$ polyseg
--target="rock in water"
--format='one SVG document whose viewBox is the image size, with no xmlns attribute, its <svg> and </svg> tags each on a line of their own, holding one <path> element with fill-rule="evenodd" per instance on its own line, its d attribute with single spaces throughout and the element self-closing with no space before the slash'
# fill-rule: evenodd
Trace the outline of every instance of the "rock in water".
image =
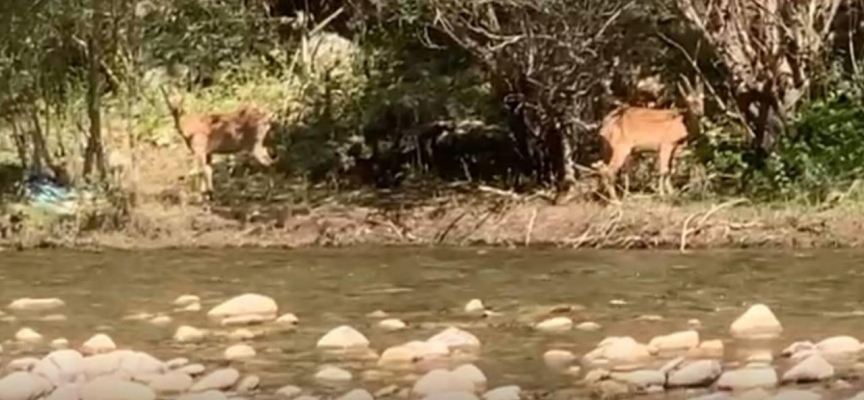
<svg viewBox="0 0 864 400">
<path fill-rule="evenodd" d="M 223 320 L 223 319 L 249 317 L 259 317 L 265 319 L 275 319 L 278 311 L 278 307 L 276 303 L 272 298 L 258 294 L 248 293 L 233 298 L 220 304 L 213 308 L 207 313 L 208 317 Z"/>
<path fill-rule="evenodd" d="M 770 309 L 765 304 L 757 304 L 752 306 L 742 315 L 731 324 L 730 328 L 730 332 L 732 336 L 738 339 L 767 339 L 779 337 L 783 330 L 781 324 Z"/>
<path fill-rule="evenodd" d="M 323 336 L 317 343 L 317 348 L 364 348 L 368 347 L 370 343 L 364 335 L 355 329 L 349 326 L 341 326 L 336 328 L 335 328 Z"/>
</svg>

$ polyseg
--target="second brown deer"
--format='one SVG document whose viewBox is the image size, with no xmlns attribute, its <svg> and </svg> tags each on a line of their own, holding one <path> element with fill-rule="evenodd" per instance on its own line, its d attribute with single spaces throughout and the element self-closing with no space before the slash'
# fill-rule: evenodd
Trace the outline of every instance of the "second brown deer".
<svg viewBox="0 0 864 400">
<path fill-rule="evenodd" d="M 261 165 L 267 167 L 274 163 L 263 143 L 271 129 L 271 114 L 252 106 L 243 106 L 230 113 L 188 113 L 183 107 L 184 97 L 180 94 L 169 95 L 164 87 L 159 87 L 171 113 L 175 128 L 184 140 L 187 147 L 192 153 L 194 158 L 194 175 L 203 177 L 203 183 L 199 186 L 204 195 L 212 195 L 213 183 L 212 156 L 216 154 L 235 154 L 244 153 L 249 154 Z"/>
<path fill-rule="evenodd" d="M 612 111 L 603 120 L 599 132 L 603 145 L 603 162 L 598 163 L 602 180 L 607 189 L 611 201 L 618 201 L 614 185 L 616 175 L 633 151 L 657 151 L 658 190 L 661 195 L 673 192 L 670 176 L 676 152 L 686 145 L 686 141 L 690 134 L 689 126 L 694 126 L 704 114 L 704 92 L 701 80 L 697 80 L 695 85 L 691 85 L 687 79 L 682 77 L 683 88 L 679 83 L 678 88 L 686 102 L 686 109 L 663 109 L 623 106 Z"/>
</svg>

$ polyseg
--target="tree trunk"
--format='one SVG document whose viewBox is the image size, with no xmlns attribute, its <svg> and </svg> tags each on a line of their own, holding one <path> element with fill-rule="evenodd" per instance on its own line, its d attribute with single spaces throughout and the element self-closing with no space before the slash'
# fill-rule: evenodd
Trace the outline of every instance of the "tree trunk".
<svg viewBox="0 0 864 400">
<path fill-rule="evenodd" d="M 101 113 L 99 75 L 99 63 L 100 51 L 99 40 L 101 21 L 101 6 L 102 0 L 93 0 L 93 17 L 88 49 L 89 62 L 88 75 L 88 86 L 87 101 L 88 115 L 90 122 L 89 136 L 85 153 L 85 163 L 83 173 L 85 179 L 90 178 L 94 168 L 94 163 L 99 172 L 101 180 L 105 178 L 105 165 L 101 134 Z"/>
</svg>

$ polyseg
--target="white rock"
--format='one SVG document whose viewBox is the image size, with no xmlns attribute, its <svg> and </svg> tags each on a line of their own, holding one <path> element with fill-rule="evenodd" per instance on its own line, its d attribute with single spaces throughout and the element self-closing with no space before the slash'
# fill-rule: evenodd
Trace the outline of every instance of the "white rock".
<svg viewBox="0 0 864 400">
<path fill-rule="evenodd" d="M 354 389 L 344 394 L 335 400 L 374 400 L 374 397 L 367 391 L 363 389 Z"/>
<path fill-rule="evenodd" d="M 199 342 L 204 339 L 207 334 L 203 331 L 194 327 L 183 325 L 178 328 L 174 336 L 174 340 L 181 343 L 192 343 Z"/>
<path fill-rule="evenodd" d="M 63 349 L 67 349 L 70 345 L 68 340 L 64 338 L 58 338 L 51 341 L 50 346 L 51 348 L 57 350 Z"/>
<path fill-rule="evenodd" d="M 669 351 L 688 350 L 697 347 L 699 344 L 699 335 L 697 331 L 693 330 L 684 331 L 655 337 L 649 342 L 648 346 L 653 347 L 660 351 Z"/>
<path fill-rule="evenodd" d="M 378 360 L 378 366 L 385 367 L 402 367 L 409 364 L 426 359 L 432 359 L 445 357 L 449 355 L 449 348 L 442 344 L 415 341 L 385 349 Z"/>
<path fill-rule="evenodd" d="M 99 377 L 81 386 L 79 393 L 81 400 L 156 400 L 156 394 L 154 390 L 146 386 L 139 383 L 122 380 L 111 377 Z"/>
<path fill-rule="evenodd" d="M 476 391 L 482 390 L 487 385 L 487 379 L 484 373 L 479 368 L 472 364 L 464 364 L 452 370 L 452 373 L 461 377 L 473 383 Z"/>
<path fill-rule="evenodd" d="M 276 319 L 275 323 L 283 325 L 296 325 L 300 322 L 297 316 L 291 313 L 287 313 L 280 316 Z"/>
<path fill-rule="evenodd" d="M 177 400 L 228 400 L 227 395 L 220 391 L 216 390 L 208 390 L 203 392 L 191 393 L 187 393 L 180 396 L 175 399 Z"/>
<path fill-rule="evenodd" d="M 189 359 L 184 357 L 179 357 L 167 361 L 165 362 L 165 366 L 169 369 L 175 369 L 180 368 L 189 364 Z"/>
<path fill-rule="evenodd" d="M 180 296 L 175 300 L 173 304 L 178 307 L 186 307 L 193 304 L 200 304 L 200 297 L 195 295 L 185 294 Z"/>
<path fill-rule="evenodd" d="M 564 350 L 558 350 L 554 349 L 548 351 L 544 353 L 543 358 L 545 364 L 550 368 L 554 370 L 558 370 L 566 368 L 570 365 L 576 360 L 576 356 L 572 352 Z"/>
<path fill-rule="evenodd" d="M 317 343 L 317 348 L 364 348 L 368 347 L 370 343 L 364 335 L 355 329 L 349 326 L 341 326 L 333 329 L 322 337 L 321 337 Z"/>
<path fill-rule="evenodd" d="M 275 392 L 276 396 L 282 399 L 292 399 L 298 396 L 302 393 L 302 389 L 298 387 L 291 385 L 287 385 L 280 388 Z"/>
<path fill-rule="evenodd" d="M 159 375 L 149 381 L 148 384 L 152 389 L 159 393 L 180 393 L 189 389 L 193 385 L 193 380 L 191 376 L 185 373 L 177 371 L 172 371 L 163 375 Z"/>
<path fill-rule="evenodd" d="M 177 372 L 182 372 L 193 376 L 198 375 L 206 371 L 205 365 L 199 364 L 190 364 L 182 367 L 177 368 Z"/>
<path fill-rule="evenodd" d="M 484 400 L 520 400 L 521 388 L 515 385 L 509 385 L 511 386 L 506 386 L 495 388 L 486 392 L 482 396 Z"/>
<path fill-rule="evenodd" d="M 116 345 L 112 339 L 108 335 L 102 334 L 97 334 L 86 341 L 81 348 L 82 353 L 90 355 L 94 354 L 105 353 L 116 350 Z"/>
<path fill-rule="evenodd" d="M 29 400 L 37 398 L 51 389 L 51 384 L 43 379 L 22 371 L 16 371 L 0 379 L 0 400 Z"/>
<path fill-rule="evenodd" d="M 783 330 L 781 325 L 771 310 L 765 304 L 757 304 L 752 306 L 743 314 L 730 325 L 730 332 L 733 337 L 740 339 L 763 339 L 774 338 L 780 335 Z"/>
<path fill-rule="evenodd" d="M 634 388 L 642 390 L 651 386 L 664 386 L 666 382 L 666 377 L 662 372 L 654 370 L 639 370 L 625 373 L 612 373 L 611 378 L 617 381 L 626 383 Z"/>
<path fill-rule="evenodd" d="M 479 348 L 481 344 L 479 338 L 468 332 L 455 327 L 450 327 L 428 339 L 427 342 L 432 343 L 438 343 L 446 345 L 451 350 L 465 348 Z"/>
<path fill-rule="evenodd" d="M 126 354 L 120 351 L 114 351 L 116 352 L 95 355 L 84 358 L 83 363 L 85 374 L 88 380 L 96 379 L 96 377 L 108 375 L 116 371 L 120 368 L 121 356 Z"/>
<path fill-rule="evenodd" d="M 65 306 L 65 302 L 58 298 L 23 298 L 15 300 L 9 304 L 8 309 L 17 311 L 32 310 L 42 310 L 53 309 Z"/>
<path fill-rule="evenodd" d="M 321 381 L 326 382 L 339 383 L 351 381 L 353 377 L 350 372 L 337 367 L 327 366 L 318 371 L 315 375 L 315 379 Z"/>
<path fill-rule="evenodd" d="M 164 315 L 159 315 L 161 316 L 156 316 L 149 320 L 149 321 L 152 325 L 159 326 L 166 326 L 172 323 L 173 321 L 171 317 Z"/>
<path fill-rule="evenodd" d="M 545 320 L 538 323 L 535 327 L 537 330 L 545 332 L 562 332 L 570 330 L 573 326 L 573 320 L 567 317 L 556 317 L 549 319 Z"/>
<path fill-rule="evenodd" d="M 44 400 L 80 400 L 80 384 L 74 383 L 76 384 L 67 384 L 57 387 L 51 394 L 47 396 Z"/>
<path fill-rule="evenodd" d="M 248 340 L 253 339 L 259 335 L 247 329 L 243 328 L 240 328 L 235 330 L 228 334 L 228 337 L 233 340 L 239 340 L 237 341 Z"/>
<path fill-rule="evenodd" d="M 401 330 L 406 328 L 407 326 L 404 322 L 398 319 L 385 319 L 378 322 L 378 327 L 387 331 L 396 331 Z"/>
<path fill-rule="evenodd" d="M 715 360 L 699 360 L 686 364 L 683 368 L 673 371 L 669 374 L 667 382 L 668 386 L 673 387 L 706 386 L 718 378 L 722 372 L 722 367 L 719 361 Z"/>
<path fill-rule="evenodd" d="M 480 299 L 472 299 L 465 305 L 464 309 L 465 313 L 474 314 L 482 313 L 485 309 L 485 307 Z"/>
<path fill-rule="evenodd" d="M 622 368 L 632 369 L 642 366 L 651 356 L 647 346 L 637 342 L 631 337 L 610 337 L 603 340 L 596 349 L 583 356 L 583 361 L 589 365 L 598 364 L 606 364 L 610 363 Z"/>
<path fill-rule="evenodd" d="M 22 328 L 16 333 L 15 338 L 18 341 L 28 343 L 37 343 L 43 340 L 43 336 L 30 328 L 26 327 Z"/>
<path fill-rule="evenodd" d="M 142 352 L 125 351 L 121 353 L 119 368 L 127 372 L 132 376 L 161 374 L 167 371 L 168 369 L 165 363 L 146 353 Z"/>
<path fill-rule="evenodd" d="M 250 325 L 263 323 L 271 320 L 275 318 L 275 316 L 266 316 L 251 314 L 247 315 L 243 315 L 227 317 L 221 320 L 221 325 L 224 326 Z"/>
<path fill-rule="evenodd" d="M 819 354 L 813 354 L 791 368 L 782 375 L 782 382 L 807 382 L 825 380 L 833 377 L 835 372 L 834 367 Z"/>
<path fill-rule="evenodd" d="M 816 344 L 815 348 L 821 352 L 823 356 L 830 357 L 837 355 L 846 355 L 858 353 L 862 346 L 860 341 L 854 337 L 846 336 L 833 336 L 825 339 Z"/>
<path fill-rule="evenodd" d="M 66 350 L 57 350 L 48 354 L 43 360 L 49 362 L 55 367 L 58 374 L 58 382 L 53 382 L 57 385 L 64 383 L 75 383 L 81 375 L 85 375 L 84 357 L 76 350 Z M 34 373 L 36 367 L 34 365 Z"/>
<path fill-rule="evenodd" d="M 200 311 L 202 307 L 200 303 L 193 303 L 179 309 L 179 311 L 188 312 L 196 312 Z"/>
<path fill-rule="evenodd" d="M 478 400 L 477 396 L 473 393 L 465 391 L 453 391 L 455 392 L 435 393 L 427 396 L 422 400 Z"/>
<path fill-rule="evenodd" d="M 257 389 L 260 383 L 260 378 L 256 375 L 248 375 L 241 380 L 237 385 L 236 391 L 241 394 L 249 393 Z"/>
<path fill-rule="evenodd" d="M 722 390 L 732 390 L 736 391 L 753 389 L 758 388 L 772 388 L 778 385 L 778 379 L 776 371 L 772 368 L 768 367 L 766 368 L 747 368 L 723 372 L 717 381 L 716 386 Z"/>
<path fill-rule="evenodd" d="M 24 357 L 22 358 L 18 358 L 11 361 L 6 365 L 6 369 L 10 371 L 28 371 L 36 364 L 40 361 L 38 358 L 32 357 Z"/>
<path fill-rule="evenodd" d="M 222 368 L 214 371 L 195 382 L 189 390 L 192 392 L 205 392 L 211 390 L 222 390 L 231 387 L 237 382 L 240 377 L 240 373 L 236 369 L 230 368 Z"/>
<path fill-rule="evenodd" d="M 598 323 L 590 321 L 586 321 L 586 322 L 579 323 L 575 328 L 577 330 L 585 332 L 591 332 L 599 330 L 602 328 Z"/>
<path fill-rule="evenodd" d="M 248 293 L 237 296 L 214 307 L 207 313 L 208 317 L 220 319 L 245 316 L 257 316 L 269 319 L 275 319 L 278 311 L 278 307 L 276 303 L 272 298 L 258 294 Z"/>
<path fill-rule="evenodd" d="M 250 346 L 243 344 L 238 344 L 230 347 L 226 349 L 224 353 L 224 357 L 228 360 L 237 360 L 248 359 L 254 357 L 256 353 L 255 349 Z"/>
<path fill-rule="evenodd" d="M 433 369 L 416 381 L 411 391 L 412 395 L 422 398 L 436 394 L 458 392 L 465 392 L 472 393 L 475 388 L 474 383 L 463 377 L 450 371 L 442 369 Z"/>
</svg>

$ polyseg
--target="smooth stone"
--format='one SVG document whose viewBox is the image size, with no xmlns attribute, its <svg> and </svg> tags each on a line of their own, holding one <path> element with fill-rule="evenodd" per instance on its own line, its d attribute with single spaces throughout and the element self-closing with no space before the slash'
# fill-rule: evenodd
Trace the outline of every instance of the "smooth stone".
<svg viewBox="0 0 864 400">
<path fill-rule="evenodd" d="M 296 325 L 300 322 L 297 316 L 291 313 L 287 313 L 278 317 L 275 321 L 275 323 L 283 325 Z"/>
<path fill-rule="evenodd" d="M 187 393 L 180 396 L 174 400 L 229 400 L 226 394 L 220 391 L 216 390 L 208 390 L 203 392 L 191 393 Z"/>
<path fill-rule="evenodd" d="M 259 335 L 247 329 L 243 328 L 238 328 L 227 335 L 229 339 L 237 341 L 250 340 L 255 338 Z"/>
<path fill-rule="evenodd" d="M 619 369 L 636 369 L 644 365 L 647 360 L 651 358 L 651 353 L 646 345 L 637 342 L 631 337 L 609 337 L 600 342 L 596 349 L 583 356 L 583 362 L 589 365 L 598 364 L 612 364 Z"/>
<path fill-rule="evenodd" d="M 354 389 L 338 397 L 336 400 L 374 400 L 374 397 L 367 391 L 363 389 Z"/>
<path fill-rule="evenodd" d="M 156 316 L 149 320 L 152 325 L 159 326 L 166 326 L 172 323 L 173 319 L 171 317 L 162 315 L 163 316 Z"/>
<path fill-rule="evenodd" d="M 825 357 L 829 358 L 837 356 L 856 355 L 862 348 L 861 342 L 856 338 L 849 336 L 833 336 L 825 339 L 816 344 L 815 347 Z"/>
<path fill-rule="evenodd" d="M 733 337 L 739 339 L 768 339 L 778 337 L 783 331 L 782 326 L 779 321 L 770 309 L 765 304 L 755 304 L 733 322 L 730 327 L 730 332 Z"/>
<path fill-rule="evenodd" d="M 442 344 L 448 347 L 451 351 L 455 349 L 471 348 L 474 349 L 479 348 L 481 344 L 480 340 L 475 336 L 468 332 L 455 327 L 450 327 L 429 338 L 427 342 L 435 344 Z"/>
<path fill-rule="evenodd" d="M 464 310 L 466 313 L 473 314 L 477 314 L 481 313 L 486 310 L 484 305 L 480 299 L 472 299 L 465 305 Z"/>
<path fill-rule="evenodd" d="M 183 392 L 191 388 L 193 381 L 192 377 L 185 373 L 177 371 L 172 371 L 163 375 L 159 375 L 149 381 L 148 384 L 152 389 L 159 393 L 178 393 Z"/>
<path fill-rule="evenodd" d="M 317 348 L 364 348 L 368 347 L 370 343 L 364 335 L 355 329 L 349 326 L 341 326 L 333 329 L 319 339 L 317 343 Z"/>
<path fill-rule="evenodd" d="M 654 370 L 639 370 L 635 371 L 622 373 L 613 373 L 610 375 L 612 379 L 622 382 L 624 382 L 638 390 L 643 390 L 648 387 L 657 385 L 662 386 L 666 384 L 666 376 L 662 372 Z"/>
<path fill-rule="evenodd" d="M 43 336 L 31 328 L 26 327 L 20 329 L 15 335 L 15 339 L 20 342 L 29 343 L 37 343 L 43 340 Z"/>
<path fill-rule="evenodd" d="M 15 371 L 0 379 L 0 400 L 29 400 L 34 399 L 48 392 L 52 387 L 51 383 L 42 378 L 33 375 L 27 372 Z"/>
<path fill-rule="evenodd" d="M 51 341 L 50 346 L 53 349 L 58 350 L 63 349 L 67 349 L 70 345 L 69 341 L 67 339 L 63 338 L 58 338 Z"/>
<path fill-rule="evenodd" d="M 157 396 L 154 390 L 142 384 L 110 377 L 99 377 L 82 385 L 79 392 L 80 400 L 155 400 Z"/>
<path fill-rule="evenodd" d="M 722 366 L 718 360 L 699 360 L 688 363 L 681 368 L 673 371 L 668 375 L 667 385 L 671 387 L 687 387 L 708 385 L 719 377 L 722 372 Z"/>
<path fill-rule="evenodd" d="M 451 371 L 452 373 L 461 377 L 473 383 L 476 391 L 482 390 L 487 385 L 487 379 L 484 373 L 478 367 L 473 364 L 463 364 Z"/>
<path fill-rule="evenodd" d="M 665 351 L 688 350 L 695 348 L 699 345 L 699 335 L 697 331 L 693 330 L 686 331 L 678 332 L 672 334 L 659 336 L 652 338 L 648 344 L 649 347 L 653 347 L 660 351 Z"/>
<path fill-rule="evenodd" d="M 175 341 L 182 343 L 193 343 L 202 341 L 206 335 L 205 331 L 186 325 L 178 327 L 173 337 Z"/>
<path fill-rule="evenodd" d="M 206 367 L 201 364 L 190 364 L 177 368 L 176 370 L 183 373 L 188 374 L 193 376 L 201 374 L 206 371 Z"/>
<path fill-rule="evenodd" d="M 591 332 L 600 330 L 602 328 L 601 325 L 595 322 L 591 321 L 587 321 L 585 322 L 579 323 L 579 324 L 575 326 L 575 329 L 580 331 L 587 332 Z"/>
<path fill-rule="evenodd" d="M 716 340 L 707 340 L 700 343 L 695 349 L 691 349 L 688 353 L 688 357 L 693 358 L 722 358 L 724 354 L 724 345 L 722 340 L 714 339 Z"/>
<path fill-rule="evenodd" d="M 33 368 L 34 373 L 38 372 L 43 365 L 50 371 L 49 374 L 57 373 L 56 377 L 50 377 L 46 376 L 49 380 L 56 385 L 63 383 L 73 383 L 77 381 L 80 375 L 85 375 L 84 356 L 76 350 L 66 349 L 64 350 L 57 350 L 52 352 L 47 355 L 38 363 Z M 44 363 L 50 363 L 50 367 Z"/>
<path fill-rule="evenodd" d="M 562 332 L 566 331 L 571 330 L 573 326 L 573 320 L 567 317 L 555 317 L 542 321 L 535 325 L 535 329 L 544 332 Z"/>
<path fill-rule="evenodd" d="M 550 368 L 554 370 L 560 370 L 564 369 L 573 363 L 577 358 L 572 352 L 564 350 L 559 350 L 553 349 L 544 353 L 543 358 L 545 364 Z"/>
<path fill-rule="evenodd" d="M 716 383 L 717 388 L 736 391 L 760 388 L 772 388 L 777 386 L 778 382 L 778 377 L 775 369 L 769 367 L 767 368 L 749 368 L 727 371 L 722 373 Z"/>
<path fill-rule="evenodd" d="M 189 359 L 184 357 L 179 357 L 167 361 L 165 362 L 165 366 L 169 369 L 176 369 L 185 366 L 189 364 Z"/>
<path fill-rule="evenodd" d="M 424 400 L 479 400 L 475 394 L 467 391 L 453 391 L 455 392 L 439 393 L 434 393 L 428 396 L 424 397 Z"/>
<path fill-rule="evenodd" d="M 835 368 L 818 353 L 808 357 L 785 372 L 782 377 L 781 382 L 808 382 L 825 380 L 833 377 L 835 373 Z"/>
<path fill-rule="evenodd" d="M 6 307 L 10 310 L 19 311 L 44 310 L 57 308 L 65 306 L 65 302 L 58 298 L 22 298 L 13 301 Z"/>
<path fill-rule="evenodd" d="M 323 368 L 316 373 L 314 377 L 317 380 L 325 382 L 337 383 L 341 383 L 350 381 L 353 379 L 353 375 L 349 371 L 336 367 L 328 366 Z"/>
<path fill-rule="evenodd" d="M 173 304 L 178 307 L 186 307 L 193 304 L 200 304 L 200 297 L 196 295 L 185 294 L 180 296 L 174 300 Z"/>
<path fill-rule="evenodd" d="M 254 357 L 256 353 L 255 349 L 250 346 L 243 344 L 238 344 L 230 347 L 225 350 L 224 355 L 225 359 L 230 360 L 237 360 L 248 359 Z"/>
<path fill-rule="evenodd" d="M 237 382 L 240 377 L 240 373 L 235 368 L 222 368 L 214 371 L 195 382 L 189 390 L 191 392 L 204 392 L 210 390 L 222 390 L 231 387 Z"/>
<path fill-rule="evenodd" d="M 237 385 L 236 391 L 241 394 L 250 393 L 254 391 L 259 387 L 261 379 L 256 375 L 248 375 L 241 380 Z"/>
<path fill-rule="evenodd" d="M 810 391 L 802 390 L 788 389 L 779 392 L 772 396 L 767 399 L 772 400 L 818 400 L 822 399 L 822 395 Z"/>
<path fill-rule="evenodd" d="M 412 396 L 426 397 L 438 393 L 467 392 L 472 393 L 475 389 L 475 384 L 464 377 L 447 370 L 441 369 L 435 369 L 430 371 L 417 380 L 411 390 Z"/>
<path fill-rule="evenodd" d="M 278 389 L 275 393 L 276 396 L 283 399 L 292 399 L 298 396 L 302 393 L 302 389 L 296 386 L 291 385 L 287 385 Z"/>
<path fill-rule="evenodd" d="M 36 364 L 41 360 L 34 357 L 24 357 L 22 358 L 18 358 L 11 361 L 7 364 L 5 368 L 10 371 L 28 371 Z"/>
<path fill-rule="evenodd" d="M 116 350 L 117 347 L 113 340 L 107 335 L 103 334 L 97 334 L 86 341 L 81 348 L 81 353 L 89 355 L 110 352 Z"/>
<path fill-rule="evenodd" d="M 250 315 L 255 315 L 270 319 L 275 319 L 278 311 L 278 307 L 276 303 L 272 298 L 258 294 L 250 293 L 246 293 L 230 299 L 212 308 L 207 314 L 208 317 L 222 319 Z"/>
<path fill-rule="evenodd" d="M 388 331 L 396 331 L 405 329 L 408 325 L 406 323 L 398 319 L 384 319 L 377 324 L 379 328 Z"/>
<path fill-rule="evenodd" d="M 54 389 L 52 393 L 43 399 L 45 400 L 80 400 L 80 384 L 74 383 L 76 384 L 65 384 Z"/>
<path fill-rule="evenodd" d="M 482 398 L 485 400 L 520 400 L 521 389 L 519 386 L 513 385 L 508 386 L 504 386 L 492 389 L 483 394 Z"/>
</svg>

